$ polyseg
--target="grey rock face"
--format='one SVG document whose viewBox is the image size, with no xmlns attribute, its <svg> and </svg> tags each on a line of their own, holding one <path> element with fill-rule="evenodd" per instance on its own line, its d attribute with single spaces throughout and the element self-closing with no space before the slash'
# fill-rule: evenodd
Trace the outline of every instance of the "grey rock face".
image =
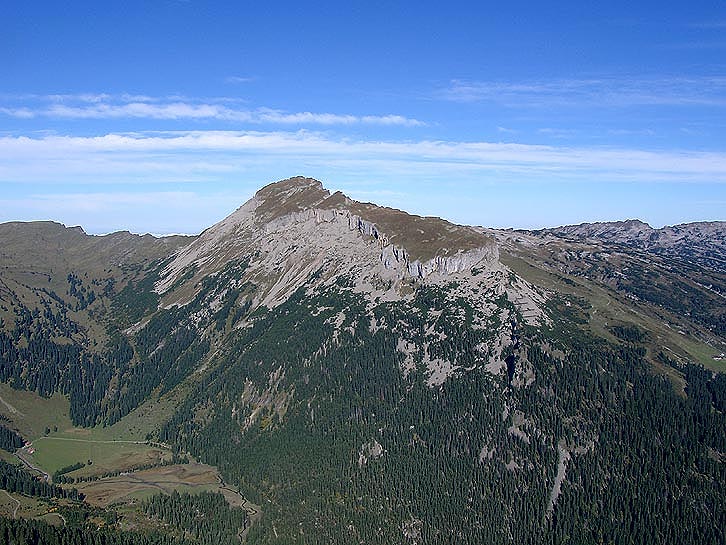
<svg viewBox="0 0 726 545">
<path fill-rule="evenodd" d="M 400 269 L 406 272 L 410 277 L 423 279 L 433 273 L 448 275 L 463 272 L 482 262 L 492 265 L 498 262 L 498 250 L 495 243 L 468 251 L 459 251 L 453 255 L 447 256 L 436 256 L 428 261 L 411 260 L 407 250 L 393 245 L 387 235 L 379 230 L 375 224 L 345 209 L 309 209 L 300 212 L 296 212 L 268 223 L 267 230 L 272 231 L 295 224 L 302 224 L 313 219 L 317 224 L 324 223 L 334 223 L 376 240 L 381 250 L 380 259 L 385 268 L 391 270 Z"/>
</svg>

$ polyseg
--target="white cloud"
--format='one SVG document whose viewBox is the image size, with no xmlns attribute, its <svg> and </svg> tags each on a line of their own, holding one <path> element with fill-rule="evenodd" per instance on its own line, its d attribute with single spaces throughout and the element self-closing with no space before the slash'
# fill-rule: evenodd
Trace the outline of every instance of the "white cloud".
<svg viewBox="0 0 726 545">
<path fill-rule="evenodd" d="M 649 129 L 611 129 L 606 132 L 609 134 L 617 136 L 634 136 L 632 135 L 641 136 L 652 136 L 656 135 L 656 131 Z"/>
<path fill-rule="evenodd" d="M 230 76 L 224 79 L 227 83 L 231 83 L 235 84 L 240 83 L 249 83 L 255 81 L 256 81 L 257 77 L 248 77 L 234 76 Z"/>
<path fill-rule="evenodd" d="M 44 100 L 48 100 L 54 102 L 60 102 L 75 101 L 89 103 L 99 103 L 112 99 L 111 95 L 103 93 L 84 93 L 80 94 L 53 94 L 45 96 L 41 95 L 34 95 L 34 98 Z"/>
<path fill-rule="evenodd" d="M 57 118 L 94 119 L 130 118 L 159 119 L 208 119 L 246 121 L 251 120 L 248 112 L 238 112 L 219 105 L 201 104 L 189 104 L 180 102 L 164 104 L 153 104 L 146 102 L 131 102 L 126 104 L 101 104 L 90 106 L 79 106 L 56 105 L 36 112 L 36 116 Z"/>
<path fill-rule="evenodd" d="M 363 124 L 386 125 L 413 126 L 423 126 L 423 122 L 397 115 L 371 116 L 337 115 L 339 114 L 302 112 L 296 113 L 287 113 L 277 110 L 265 109 L 261 109 L 254 113 L 256 117 L 261 121 L 279 124 L 297 124 L 342 125 Z"/>
<path fill-rule="evenodd" d="M 579 131 L 574 129 L 555 128 L 549 127 L 545 127 L 537 130 L 538 133 L 546 135 L 555 138 L 571 138 L 579 134 Z"/>
<path fill-rule="evenodd" d="M 307 112 L 287 112 L 282 110 L 266 108 L 246 109 L 233 108 L 224 103 L 239 102 L 239 99 L 216 99 L 205 101 L 191 100 L 184 97 L 168 97 L 162 98 L 126 94 L 115 97 L 103 94 L 87 95 L 51 95 L 33 98 L 39 103 L 32 107 L 25 105 L 0 107 L 1 114 L 24 119 L 35 118 L 78 119 L 120 119 L 125 118 L 163 120 L 209 120 L 258 124 L 307 125 L 353 125 L 358 124 L 388 126 L 405 126 L 412 127 L 426 125 L 422 121 L 395 114 L 379 115 L 362 115 Z"/>
<path fill-rule="evenodd" d="M 30 109 L 24 107 L 18 108 L 12 108 L 0 107 L 0 113 L 21 119 L 30 119 L 36 117 L 36 112 Z"/>
<path fill-rule="evenodd" d="M 196 131 L 188 132 L 117 134 L 89 137 L 52 135 L 34 138 L 23 136 L 0 136 L 0 183 L 59 182 L 100 183 L 104 181 L 118 183 L 155 181 L 162 182 L 197 181 L 229 179 L 253 166 L 262 172 L 285 165 L 299 172 L 304 167 L 366 172 L 372 176 L 390 177 L 394 172 L 407 176 L 417 173 L 433 178 L 469 174 L 489 179 L 574 180 L 586 182 L 617 181 L 649 181 L 726 183 L 726 153 L 697 151 L 654 151 L 633 149 L 595 148 L 482 142 L 424 141 L 406 142 L 336 139 L 321 133 L 305 131 L 252 132 Z"/>
<path fill-rule="evenodd" d="M 696 219 L 723 219 L 720 204 L 726 194 L 726 152 L 669 151 L 428 140 L 405 142 L 337 139 L 325 134 L 307 131 L 247 132 L 198 131 L 109 134 L 92 137 L 47 135 L 0 137 L 0 220 L 54 219 L 70 225 L 81 224 L 93 234 L 128 228 L 135 232 L 198 232 L 224 217 L 264 184 L 298 174 L 310 175 L 358 198 L 419 213 L 440 215 L 459 222 L 506 226 L 531 227 L 608 218 L 623 219 L 623 213 L 657 223 L 675 223 Z M 695 209 L 683 200 L 692 191 L 709 196 L 708 203 Z"/>
</svg>

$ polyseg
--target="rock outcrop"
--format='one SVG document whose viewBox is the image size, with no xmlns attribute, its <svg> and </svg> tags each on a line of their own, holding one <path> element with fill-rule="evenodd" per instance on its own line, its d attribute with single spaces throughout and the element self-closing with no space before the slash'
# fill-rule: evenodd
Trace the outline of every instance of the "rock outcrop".
<svg viewBox="0 0 726 545">
<path fill-rule="evenodd" d="M 283 227 L 314 220 L 317 224 L 324 223 L 334 223 L 376 240 L 381 250 L 380 260 L 386 269 L 403 271 L 413 278 L 424 278 L 434 273 L 446 275 L 462 272 L 483 261 L 488 264 L 495 264 L 498 260 L 497 246 L 489 240 L 482 238 L 482 247 L 466 250 L 458 250 L 454 255 L 438 255 L 423 262 L 419 259 L 411 259 L 407 249 L 392 244 L 388 235 L 380 231 L 375 224 L 345 209 L 322 209 L 316 208 L 292 213 L 272 221 L 265 226 L 266 233 L 273 232 Z"/>
</svg>

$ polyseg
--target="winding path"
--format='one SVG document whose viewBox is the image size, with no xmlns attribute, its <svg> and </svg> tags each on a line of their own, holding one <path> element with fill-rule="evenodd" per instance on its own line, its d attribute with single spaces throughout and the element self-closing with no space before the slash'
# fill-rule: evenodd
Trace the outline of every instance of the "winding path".
<svg viewBox="0 0 726 545">
<path fill-rule="evenodd" d="M 10 413 L 19 415 L 20 416 L 24 416 L 24 414 L 18 410 L 0 396 L 0 403 L 2 403 L 7 408 Z"/>
<path fill-rule="evenodd" d="M 26 449 L 30 447 L 27 446 L 17 450 L 15 454 L 18 458 L 26 467 L 43 475 L 44 480 L 47 482 L 51 482 L 51 475 L 44 470 L 39 467 L 34 465 L 30 460 L 25 457 L 29 455 Z"/>
<path fill-rule="evenodd" d="M 6 490 L 3 489 L 2 492 L 4 492 L 7 497 L 16 502 L 16 506 L 13 512 L 13 518 L 17 520 L 17 512 L 21 505 L 20 501 L 15 498 L 9 494 Z"/>
<path fill-rule="evenodd" d="M 220 489 L 228 491 L 238 496 L 242 499 L 241 507 L 252 519 L 258 515 L 259 511 L 250 505 L 247 499 L 238 491 L 231 488 L 227 486 L 220 474 L 218 472 L 217 477 L 219 486 L 220 484 Z"/>
<path fill-rule="evenodd" d="M 169 446 L 163 443 L 137 440 L 108 440 L 88 439 L 74 438 L 50 436 L 43 436 L 35 439 L 34 443 L 43 440 L 52 440 L 76 442 L 95 443 L 122 443 L 129 444 L 146 445 L 171 450 Z"/>
</svg>

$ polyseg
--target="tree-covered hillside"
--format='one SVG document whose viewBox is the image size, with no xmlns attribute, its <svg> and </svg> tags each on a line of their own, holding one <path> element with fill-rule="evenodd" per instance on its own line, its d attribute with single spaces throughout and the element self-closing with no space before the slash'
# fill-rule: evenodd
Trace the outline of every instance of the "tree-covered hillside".
<svg viewBox="0 0 726 545">
<path fill-rule="evenodd" d="M 679 397 L 668 379 L 653 375 L 638 342 L 608 343 L 587 335 L 563 315 L 551 329 L 538 331 L 518 324 L 513 381 L 504 371 L 492 377 L 474 347 L 487 332 L 468 330 L 450 293 L 419 289 L 409 304 L 386 304 L 376 308 L 372 316 L 382 327 L 375 329 L 361 299 L 340 287 L 310 298 L 302 290 L 282 306 L 265 314 L 215 361 L 215 366 L 163 431 L 162 438 L 216 465 L 266 510 L 264 519 L 249 535 L 252 543 L 450 543 L 453 536 L 459 543 L 652 543 L 663 540 L 685 543 L 720 543 L 723 539 L 725 469 L 719 454 L 726 451 L 724 407 L 726 378 L 690 364 L 680 369 L 688 378 L 688 396 Z M 421 361 L 406 375 L 401 364 L 406 355 L 397 350 L 401 336 L 438 338 L 427 354 L 442 353 L 462 369 L 438 388 L 427 387 L 425 362 Z M 346 317 L 335 340 L 330 318 L 342 311 Z M 310 308 L 327 309 L 314 316 Z M 439 327 L 431 328 L 433 313 Z"/>
</svg>

